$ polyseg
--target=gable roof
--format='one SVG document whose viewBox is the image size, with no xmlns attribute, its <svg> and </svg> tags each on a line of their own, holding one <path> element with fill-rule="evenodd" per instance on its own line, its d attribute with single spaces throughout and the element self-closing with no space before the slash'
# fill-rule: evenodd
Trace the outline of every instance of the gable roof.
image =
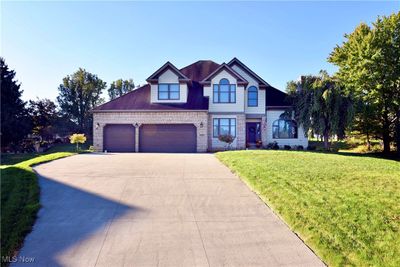
<svg viewBox="0 0 400 267">
<path fill-rule="evenodd" d="M 203 96 L 203 88 L 198 82 L 194 82 L 188 85 L 188 95 L 187 102 L 183 103 L 151 103 L 150 98 L 150 85 L 148 84 L 143 86 L 115 99 L 101 105 L 93 109 L 93 112 L 100 111 L 123 111 L 146 110 L 154 110 L 152 111 L 161 110 L 165 111 L 204 110 L 208 110 L 208 98 Z"/>
<path fill-rule="evenodd" d="M 178 76 L 179 81 L 187 82 L 191 80 L 187 77 L 178 69 L 171 63 L 169 61 L 167 62 L 155 72 L 146 79 L 146 81 L 150 83 L 153 82 L 157 82 L 160 75 L 164 73 L 168 68 Z"/>
<path fill-rule="evenodd" d="M 240 85 L 247 85 L 248 83 L 248 81 L 236 72 L 225 63 L 222 63 L 220 66 L 202 80 L 199 82 L 202 84 L 210 84 L 212 79 L 213 78 L 219 73 L 224 70 L 225 70 L 230 74 L 237 79 L 237 84 Z"/>
<path fill-rule="evenodd" d="M 227 64 L 231 67 L 236 64 L 237 65 L 239 66 L 246 72 L 256 80 L 259 82 L 259 87 L 262 88 L 270 87 L 270 85 L 264 80 L 254 72 L 238 59 L 235 57 Z"/>
<path fill-rule="evenodd" d="M 122 96 L 101 105 L 93 109 L 93 112 L 122 111 L 169 111 L 208 110 L 209 99 L 203 95 L 203 84 L 211 83 L 211 79 L 221 71 L 226 70 L 240 82 L 247 85 L 248 81 L 237 73 L 231 67 L 224 63 L 220 65 L 210 60 L 200 60 L 185 67 L 179 70 L 174 65 L 169 62 L 165 64 L 148 78 L 149 82 L 154 82 L 154 79 L 163 73 L 166 69 L 170 69 L 179 76 L 181 80 L 187 82 L 188 90 L 188 97 L 186 103 L 151 103 L 150 88 L 150 84 L 145 85 Z M 271 86 L 265 82 L 268 86 L 266 88 L 266 108 L 280 108 L 290 106 L 290 103 L 286 101 L 287 94 Z M 235 60 L 239 61 L 235 57 L 229 64 Z"/>
<path fill-rule="evenodd" d="M 187 66 L 179 70 L 184 74 L 184 75 L 194 81 L 201 81 L 207 76 L 211 73 L 215 71 L 221 65 L 209 60 L 200 60 Z"/>
</svg>

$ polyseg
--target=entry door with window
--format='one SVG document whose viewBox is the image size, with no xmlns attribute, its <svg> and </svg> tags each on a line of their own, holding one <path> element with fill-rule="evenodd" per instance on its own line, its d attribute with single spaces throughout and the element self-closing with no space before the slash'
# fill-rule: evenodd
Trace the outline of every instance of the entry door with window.
<svg viewBox="0 0 400 267">
<path fill-rule="evenodd" d="M 256 141 L 261 140 L 260 122 L 251 122 L 250 123 L 246 123 L 246 129 L 247 143 L 256 143 Z"/>
</svg>

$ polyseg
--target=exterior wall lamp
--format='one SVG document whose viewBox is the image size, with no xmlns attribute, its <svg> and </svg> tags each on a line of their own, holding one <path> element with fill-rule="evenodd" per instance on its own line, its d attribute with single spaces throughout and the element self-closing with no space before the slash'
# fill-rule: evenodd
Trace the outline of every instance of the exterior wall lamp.
<svg viewBox="0 0 400 267">
<path fill-rule="evenodd" d="M 204 125 L 202 121 L 200 124 L 200 128 L 203 128 Z"/>
<path fill-rule="evenodd" d="M 96 131 L 100 126 L 99 122 L 98 124 L 97 122 L 95 127 Z"/>
</svg>

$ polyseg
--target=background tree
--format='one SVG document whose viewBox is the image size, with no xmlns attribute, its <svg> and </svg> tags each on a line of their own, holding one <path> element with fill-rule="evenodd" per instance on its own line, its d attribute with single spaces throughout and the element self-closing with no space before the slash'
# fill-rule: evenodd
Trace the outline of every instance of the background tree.
<svg viewBox="0 0 400 267">
<path fill-rule="evenodd" d="M 56 104 L 52 101 L 48 99 L 37 99 L 36 101 L 32 100 L 29 101 L 29 112 L 33 125 L 32 133 L 39 136 L 44 140 L 48 140 L 52 138 L 55 133 L 54 124 L 58 118 L 58 114 Z"/>
<path fill-rule="evenodd" d="M 131 91 L 135 88 L 135 85 L 132 79 L 127 80 L 119 79 L 110 84 L 110 86 L 108 90 L 108 95 L 109 93 L 110 100 L 112 100 L 125 94 Z"/>
<path fill-rule="evenodd" d="M 91 137 L 92 123 L 92 115 L 90 112 L 93 108 L 105 101 L 101 98 L 101 94 L 106 85 L 106 84 L 94 74 L 88 72 L 84 69 L 80 68 L 77 72 L 64 78 L 62 84 L 58 87 L 59 95 L 57 99 L 61 109 L 62 114 L 69 117 L 77 124 L 78 132 L 85 133 Z"/>
<path fill-rule="evenodd" d="M 3 148 L 11 145 L 15 145 L 25 137 L 31 130 L 31 124 L 28 116 L 28 112 L 26 108 L 26 104 L 21 98 L 23 92 L 20 88 L 20 84 L 15 79 L 15 71 L 9 69 L 3 58 L 0 58 L 0 73 L 1 103 L 1 147 Z"/>
<path fill-rule="evenodd" d="M 384 152 L 390 152 L 390 144 L 391 140 L 395 135 L 395 129 L 397 129 L 397 150 L 399 154 L 400 136 L 400 35 L 400 12 L 387 17 L 378 17 L 377 21 L 373 23 L 371 27 L 363 23 L 356 28 L 353 33 L 345 35 L 346 41 L 340 46 L 336 46 L 328 59 L 329 62 L 333 63 L 339 67 L 337 75 L 341 81 L 346 84 L 346 88 L 352 93 L 357 102 L 369 105 L 367 108 L 358 108 L 356 117 L 361 118 L 367 118 L 368 112 L 372 112 L 372 118 L 376 119 L 375 124 L 379 126 L 374 128 L 374 134 L 383 140 L 384 148 Z"/>
<path fill-rule="evenodd" d="M 310 129 L 314 133 L 323 136 L 325 149 L 329 149 L 329 139 L 335 134 L 339 139 L 345 137 L 345 130 L 349 122 L 352 115 L 352 105 L 350 97 L 346 96 L 338 81 L 329 76 L 326 71 L 321 71 L 319 76 L 302 76 L 301 80 L 289 82 L 287 86 L 287 91 L 291 100 L 294 104 L 295 118 L 299 124 L 303 126 L 307 133 Z"/>
</svg>

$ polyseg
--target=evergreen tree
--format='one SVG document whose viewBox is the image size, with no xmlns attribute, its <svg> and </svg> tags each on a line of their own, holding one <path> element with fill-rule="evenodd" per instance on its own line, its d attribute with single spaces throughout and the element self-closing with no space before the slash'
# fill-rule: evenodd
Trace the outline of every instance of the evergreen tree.
<svg viewBox="0 0 400 267">
<path fill-rule="evenodd" d="M 15 79 L 15 71 L 9 69 L 3 58 L 0 58 L 0 68 L 1 108 L 1 145 L 2 149 L 9 146 L 18 144 L 31 130 L 31 124 L 28 116 L 28 112 L 26 108 L 26 104 L 21 98 L 23 91 L 20 87 L 21 86 Z"/>
</svg>

